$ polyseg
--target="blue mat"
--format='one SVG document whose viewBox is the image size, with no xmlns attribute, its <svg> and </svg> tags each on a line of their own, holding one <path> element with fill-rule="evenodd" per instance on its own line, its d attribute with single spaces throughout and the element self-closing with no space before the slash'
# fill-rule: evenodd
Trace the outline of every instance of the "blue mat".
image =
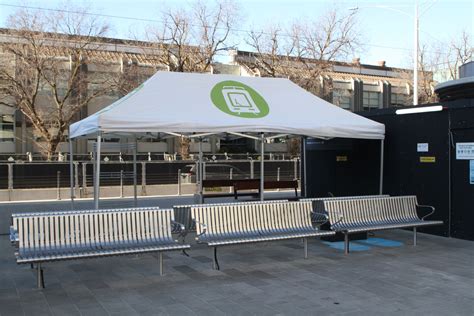
<svg viewBox="0 0 474 316">
<path fill-rule="evenodd" d="M 384 247 L 399 247 L 403 245 L 403 243 L 398 241 L 391 240 L 380 238 L 370 238 L 366 240 L 357 240 L 356 243 L 367 244 L 365 245 Z"/>
<path fill-rule="evenodd" d="M 370 249 L 370 247 L 353 242 L 351 242 L 350 245 L 350 251 L 366 251 Z M 344 243 L 343 241 L 337 242 L 328 242 L 327 241 L 323 242 L 323 243 L 331 248 L 344 251 Z"/>
</svg>

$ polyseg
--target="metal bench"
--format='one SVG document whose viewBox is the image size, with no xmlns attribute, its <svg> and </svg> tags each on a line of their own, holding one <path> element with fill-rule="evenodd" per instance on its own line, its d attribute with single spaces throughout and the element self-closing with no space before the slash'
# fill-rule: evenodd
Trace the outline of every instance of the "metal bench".
<svg viewBox="0 0 474 316">
<path fill-rule="evenodd" d="M 113 209 L 105 210 L 84 210 L 13 214 L 10 232 L 10 239 L 17 246 L 16 259 L 18 264 L 26 263 L 37 264 L 37 280 L 39 289 L 44 287 L 43 274 L 40 263 L 55 261 L 89 258 L 107 256 L 159 252 L 160 275 L 163 273 L 163 251 L 188 249 L 189 245 L 179 243 L 172 238 L 171 229 L 174 219 L 173 209 L 160 209 L 154 208 Z"/>
<path fill-rule="evenodd" d="M 216 207 L 232 205 L 262 204 L 269 203 L 280 202 L 284 202 L 288 200 L 277 200 L 279 201 L 270 200 L 268 201 L 255 201 L 241 202 L 219 203 L 200 204 L 188 205 L 177 205 L 173 206 L 175 220 L 183 225 L 183 227 L 174 226 L 177 230 L 173 229 L 172 233 L 178 233 L 184 236 L 188 233 L 196 231 L 196 226 L 191 214 L 191 208 L 195 207 L 210 206 Z"/>
<path fill-rule="evenodd" d="M 323 209 L 328 215 L 332 230 L 344 233 L 344 250 L 345 254 L 349 254 L 349 234 L 370 231 L 384 230 L 400 228 L 413 228 L 413 243 L 416 247 L 417 240 L 416 229 L 421 226 L 439 225 L 444 223 L 441 221 L 428 221 L 424 219 L 433 214 L 435 210 L 434 206 L 422 205 L 418 205 L 416 196 L 401 196 L 397 197 L 372 198 L 362 199 L 327 200 L 319 201 L 320 205 L 316 208 L 319 210 Z M 432 211 L 419 219 L 417 212 L 419 208 L 428 208 Z"/>
<path fill-rule="evenodd" d="M 191 208 L 192 217 L 196 224 L 197 242 L 206 244 L 214 249 L 214 256 L 213 265 L 214 269 L 219 269 L 219 264 L 217 258 L 217 247 L 220 246 L 291 239 L 302 238 L 304 245 L 304 257 L 307 258 L 307 238 L 334 235 L 334 231 L 322 231 L 313 227 L 311 220 L 312 202 L 289 202 L 279 201 L 275 202 L 238 203 L 221 206 L 197 206 Z"/>
<path fill-rule="evenodd" d="M 326 214 L 324 210 L 320 208 L 321 204 L 317 202 L 326 201 L 338 200 L 359 199 L 363 199 L 382 198 L 389 197 L 389 195 L 364 195 L 362 196 L 347 196 L 337 197 L 333 196 L 327 197 L 305 198 L 299 199 L 299 201 L 311 201 L 313 204 L 313 208 L 314 212 L 312 214 L 312 219 L 313 223 L 318 223 L 322 221 L 326 221 L 327 212 Z"/>
</svg>

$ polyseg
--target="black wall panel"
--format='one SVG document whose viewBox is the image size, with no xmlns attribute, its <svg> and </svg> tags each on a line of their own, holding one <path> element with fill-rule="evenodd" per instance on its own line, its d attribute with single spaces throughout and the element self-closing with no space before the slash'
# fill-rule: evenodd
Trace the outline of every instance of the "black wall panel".
<svg viewBox="0 0 474 316">
<path fill-rule="evenodd" d="M 419 204 L 435 205 L 436 213 L 430 219 L 444 220 L 445 225 L 425 228 L 422 231 L 439 235 L 474 240 L 474 184 L 469 184 L 469 160 L 456 160 L 456 142 L 474 142 L 474 100 L 462 100 L 443 104 L 443 111 L 417 114 L 396 115 L 395 109 L 385 109 L 373 112 L 359 113 L 373 120 L 386 124 L 386 138 L 384 144 L 384 172 L 383 193 L 393 195 L 417 195 Z M 312 197 L 321 196 L 328 196 L 329 192 L 337 196 L 379 194 L 379 170 L 380 142 L 372 140 L 335 139 L 330 141 L 308 140 L 307 149 L 307 195 Z M 428 143 L 428 152 L 419 152 L 417 149 L 418 143 Z"/>
</svg>

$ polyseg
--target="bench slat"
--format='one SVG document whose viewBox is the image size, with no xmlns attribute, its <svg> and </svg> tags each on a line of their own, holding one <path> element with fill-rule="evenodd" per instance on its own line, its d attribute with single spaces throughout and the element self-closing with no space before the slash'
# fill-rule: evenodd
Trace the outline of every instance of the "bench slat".
<svg viewBox="0 0 474 316">
<path fill-rule="evenodd" d="M 325 232 L 317 230 L 312 226 L 311 219 L 312 201 L 300 202 L 247 203 L 242 203 L 234 205 L 230 204 L 226 205 L 196 206 L 191 207 L 192 217 L 199 223 L 205 224 L 207 229 L 203 235 L 202 225 L 198 224 L 196 228 L 197 230 L 198 240 L 213 245 L 261 241 L 294 238 L 298 238 L 321 235 L 332 235 L 334 232 Z"/>
<path fill-rule="evenodd" d="M 333 229 L 339 231 L 349 231 L 353 230 L 362 231 L 364 227 L 368 230 L 382 229 L 385 227 L 413 227 L 419 225 L 431 225 L 440 224 L 440 221 L 424 221 L 419 218 L 417 214 L 417 205 L 416 196 L 403 196 L 401 197 L 389 197 L 373 199 L 359 199 L 331 200 L 323 201 L 324 209 L 328 213 L 331 225 L 334 225 Z M 339 215 L 343 216 L 342 221 Z"/>
<path fill-rule="evenodd" d="M 171 233 L 171 225 L 174 218 L 173 209 L 161 210 L 154 208 L 146 208 L 144 209 L 134 209 L 60 212 L 24 213 L 12 216 L 12 228 L 17 232 L 18 240 L 18 249 L 17 262 L 22 263 L 70 259 L 76 257 L 102 256 L 102 255 L 137 252 L 176 249 L 187 249 L 189 245 L 176 243 L 173 239 Z"/>
</svg>

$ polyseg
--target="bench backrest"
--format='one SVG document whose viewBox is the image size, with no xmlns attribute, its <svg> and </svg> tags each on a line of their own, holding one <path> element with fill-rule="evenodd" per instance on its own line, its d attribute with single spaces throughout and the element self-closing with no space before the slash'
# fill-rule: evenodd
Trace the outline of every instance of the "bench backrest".
<svg viewBox="0 0 474 316">
<path fill-rule="evenodd" d="M 298 200 L 300 201 L 311 201 L 313 204 L 313 208 L 316 213 L 325 213 L 323 206 L 324 205 L 319 202 L 324 201 L 344 200 L 365 199 L 372 199 L 385 198 L 390 196 L 388 195 L 366 195 L 362 196 L 352 196 L 332 197 L 328 197 L 306 198 Z"/>
<path fill-rule="evenodd" d="M 285 229 L 304 228 L 312 228 L 311 217 L 311 213 L 312 207 L 311 202 L 289 202 L 275 202 L 257 203 L 243 203 L 218 206 L 200 206 L 191 208 L 192 218 L 198 222 L 207 225 L 206 235 L 214 236 L 237 235 L 254 235 L 265 234 L 277 231 L 284 231 Z M 201 225 L 196 225 L 196 231 L 199 236 L 203 232 Z"/>
<path fill-rule="evenodd" d="M 327 200 L 318 202 L 320 207 L 328 213 L 331 225 L 342 226 L 348 226 L 360 224 L 395 223 L 405 220 L 419 220 L 416 210 L 417 202 L 416 196 L 398 196 L 396 197 L 373 198 L 363 199 Z M 340 219 L 342 215 L 342 221 Z"/>
<path fill-rule="evenodd" d="M 191 208 L 195 207 L 208 206 L 218 206 L 235 205 L 256 204 L 269 203 L 273 203 L 276 201 L 252 201 L 248 202 L 224 203 L 218 203 L 187 205 L 179 205 L 173 206 L 174 213 L 175 219 L 178 223 L 184 224 L 186 231 L 195 231 L 196 229 L 195 223 L 192 217 L 191 212 Z M 285 202 L 288 200 L 280 200 L 277 202 Z"/>
<path fill-rule="evenodd" d="M 325 197 L 307 198 L 303 198 L 299 200 L 302 201 L 320 201 L 325 200 L 323 201 L 333 200 L 337 200 L 356 199 L 365 199 L 378 198 L 382 198 L 389 197 L 389 195 L 364 195 L 362 196 L 347 196 L 337 197 L 333 196 L 329 197 Z"/>
<path fill-rule="evenodd" d="M 113 209 L 105 210 L 83 210 L 16 214 L 12 214 L 12 229 L 16 231 L 19 250 L 26 251 L 83 247 L 99 247 L 114 244 L 130 244 L 172 240 L 171 223 L 174 217 L 173 210 L 169 209 L 160 209 L 156 207 L 154 208 Z"/>
</svg>

